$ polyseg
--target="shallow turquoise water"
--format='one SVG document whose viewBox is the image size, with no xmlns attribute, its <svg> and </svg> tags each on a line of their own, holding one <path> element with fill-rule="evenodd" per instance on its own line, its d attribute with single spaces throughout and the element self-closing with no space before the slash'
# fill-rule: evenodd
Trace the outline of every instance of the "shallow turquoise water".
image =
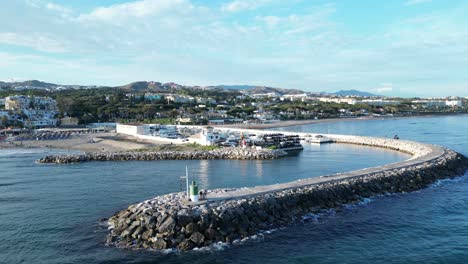
<svg viewBox="0 0 468 264">
<path fill-rule="evenodd" d="M 140 263 L 258 263 L 405 263 L 409 262 L 448 263 L 468 263 L 468 176 L 442 182 L 431 187 L 417 192 L 378 197 L 364 204 L 323 215 L 317 219 L 266 234 L 263 242 L 231 247 L 227 249 L 210 253 L 191 253 L 163 255 L 158 253 L 132 251 L 106 247 L 102 243 L 106 232 L 105 227 L 99 225 L 99 219 L 110 215 L 128 205 L 156 195 L 179 190 L 178 175 L 183 174 L 187 163 L 193 175 L 207 188 L 250 186 L 280 182 L 361 168 L 400 160 L 406 157 L 394 152 L 344 145 L 309 146 L 298 156 L 278 161 L 200 161 L 117 162 L 62 165 L 36 165 L 33 161 L 44 153 L 36 151 L 0 150 L 0 233 L 4 242 L 0 244 L 0 263 Z M 296 131 L 322 132 L 383 136 L 396 133 L 402 138 L 434 143 L 450 147 L 468 156 L 468 116 L 452 117 L 417 118 L 371 121 L 363 121 L 284 128 Z"/>
</svg>

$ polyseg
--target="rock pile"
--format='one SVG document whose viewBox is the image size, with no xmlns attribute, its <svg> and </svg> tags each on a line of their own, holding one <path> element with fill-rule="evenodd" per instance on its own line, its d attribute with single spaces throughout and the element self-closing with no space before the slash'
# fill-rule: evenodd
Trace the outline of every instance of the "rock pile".
<svg viewBox="0 0 468 264">
<path fill-rule="evenodd" d="M 107 152 L 102 152 L 82 154 L 62 155 L 50 155 L 38 160 L 39 163 L 59 163 L 57 164 L 72 163 L 94 161 L 143 161 L 166 160 L 213 160 L 220 159 L 243 160 L 266 160 L 277 159 L 287 155 L 286 151 L 280 150 L 261 149 L 225 148 L 208 151 L 171 151 L 149 152 L 117 152 L 113 153 Z"/>
<path fill-rule="evenodd" d="M 108 220 L 110 227 L 107 243 L 118 247 L 159 249 L 176 248 L 182 250 L 189 250 L 195 247 L 207 246 L 216 242 L 230 242 L 256 234 L 258 231 L 286 225 L 295 221 L 301 216 L 327 208 L 334 208 L 343 204 L 355 202 L 363 198 L 385 193 L 406 192 L 420 189 L 432 183 L 438 179 L 457 176 L 463 174 L 468 167 L 468 162 L 465 157 L 453 151 L 444 149 L 443 154 L 430 160 L 414 162 L 410 165 L 341 179 L 324 178 L 319 184 L 308 185 L 265 193 L 251 194 L 240 198 L 208 201 L 202 204 L 188 204 L 184 193 L 176 193 L 158 197 L 133 205 L 122 211 L 117 213 Z M 220 192 L 223 190 L 214 190 L 211 192 Z"/>
<path fill-rule="evenodd" d="M 339 143 L 351 144 L 360 145 L 371 146 L 390 149 L 406 153 L 411 154 L 413 159 L 424 156 L 430 153 L 432 150 L 429 146 L 425 144 L 421 144 L 417 142 L 384 138 L 371 137 L 353 136 L 337 135 L 329 136 L 334 142 Z"/>
</svg>

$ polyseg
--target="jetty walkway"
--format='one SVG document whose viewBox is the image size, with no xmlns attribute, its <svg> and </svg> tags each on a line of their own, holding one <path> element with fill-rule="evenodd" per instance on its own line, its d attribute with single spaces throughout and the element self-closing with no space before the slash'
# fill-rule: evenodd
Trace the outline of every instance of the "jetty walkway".
<svg viewBox="0 0 468 264">
<path fill-rule="evenodd" d="M 385 148 L 403 152 L 413 155 L 408 160 L 376 167 L 368 168 L 349 172 L 304 179 L 286 183 L 248 188 L 208 190 L 206 201 L 201 203 L 187 203 L 187 198 L 184 192 L 170 194 L 156 197 L 128 207 L 112 216 L 108 221 L 110 230 L 106 243 L 117 247 L 162 249 L 175 248 L 186 250 L 206 246 L 219 242 L 231 242 L 257 234 L 259 231 L 286 225 L 293 223 L 306 214 L 318 212 L 323 209 L 339 207 L 343 204 L 359 202 L 363 198 L 385 193 L 409 192 L 423 188 L 439 179 L 462 175 L 468 167 L 467 158 L 449 149 L 439 146 L 409 141 L 380 138 L 340 135 L 325 135 L 337 143 L 355 144 Z M 299 133 L 301 137 L 315 134 Z M 265 129 L 257 132 L 266 133 Z M 248 132 L 256 133 L 255 129 Z"/>
</svg>

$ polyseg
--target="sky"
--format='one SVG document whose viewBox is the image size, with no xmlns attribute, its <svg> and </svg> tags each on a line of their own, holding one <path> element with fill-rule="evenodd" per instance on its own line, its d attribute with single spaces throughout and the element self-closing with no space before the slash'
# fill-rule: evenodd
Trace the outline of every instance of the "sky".
<svg viewBox="0 0 468 264">
<path fill-rule="evenodd" d="M 464 0 L 340 0 L 333 1 L 311 0 L 228 0 L 222 1 L 190 0 L 2 0 L 0 12 L 0 80 L 25 80 L 34 79 L 61 84 L 106 85 L 116 86 L 143 80 L 195 85 L 244 84 L 300 89 L 311 92 L 356 89 L 384 95 L 403 96 L 468 96 L 468 1 Z"/>
</svg>

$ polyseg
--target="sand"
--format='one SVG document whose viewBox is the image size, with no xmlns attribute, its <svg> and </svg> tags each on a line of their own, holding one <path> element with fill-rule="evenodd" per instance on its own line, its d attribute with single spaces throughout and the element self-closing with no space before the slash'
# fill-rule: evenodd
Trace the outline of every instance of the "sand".
<svg viewBox="0 0 468 264">
<path fill-rule="evenodd" d="M 98 152 L 102 151 L 109 152 L 128 151 L 154 147 L 166 144 L 165 142 L 147 141 L 129 136 L 125 136 L 114 133 L 94 133 L 92 134 L 81 134 L 72 136 L 71 138 L 58 140 L 28 140 L 20 142 L 14 142 L 11 144 L 7 142 L 0 142 L 0 148 L 52 148 L 68 150 L 75 150 L 89 152 Z"/>
</svg>

